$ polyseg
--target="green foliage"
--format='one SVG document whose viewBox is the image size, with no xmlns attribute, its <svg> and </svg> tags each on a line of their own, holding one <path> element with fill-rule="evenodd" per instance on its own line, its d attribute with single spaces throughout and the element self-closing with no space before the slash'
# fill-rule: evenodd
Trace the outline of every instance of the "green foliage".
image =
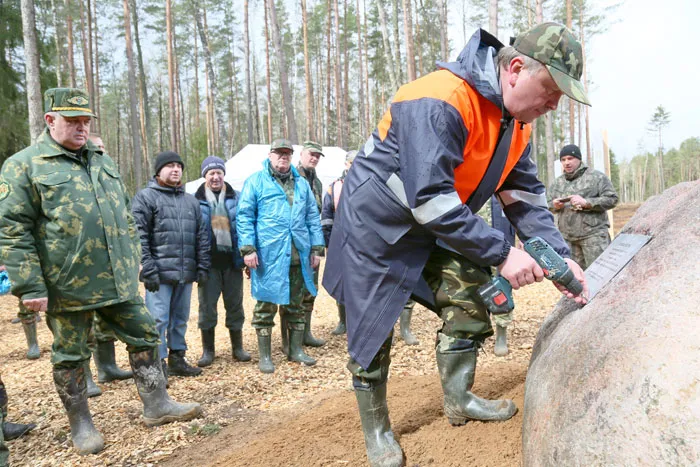
<svg viewBox="0 0 700 467">
<path fill-rule="evenodd" d="M 611 148 L 609 151 L 610 163 L 610 174 L 611 174 L 610 178 L 613 185 L 618 194 L 620 193 L 620 168 L 614 152 Z"/>
</svg>

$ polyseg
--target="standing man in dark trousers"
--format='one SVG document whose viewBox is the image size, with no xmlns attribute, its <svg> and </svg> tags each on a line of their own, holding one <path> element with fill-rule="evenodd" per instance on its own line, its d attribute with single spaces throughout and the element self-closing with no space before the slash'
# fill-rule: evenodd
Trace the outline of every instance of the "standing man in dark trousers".
<svg viewBox="0 0 700 467">
<path fill-rule="evenodd" d="M 207 282 L 198 284 L 199 314 L 198 324 L 202 338 L 203 354 L 197 365 L 202 368 L 211 365 L 215 356 L 215 329 L 218 321 L 217 306 L 219 298 L 223 295 L 226 317 L 226 326 L 229 332 L 234 360 L 245 362 L 252 360 L 250 354 L 243 349 L 242 331 L 244 323 L 243 294 L 243 277 L 242 270 L 244 263 L 237 246 L 236 223 L 236 214 L 240 193 L 233 189 L 224 179 L 226 168 L 224 160 L 216 156 L 208 156 L 201 165 L 201 175 L 206 181 L 200 186 L 195 195 L 200 204 L 203 222 L 207 226 L 210 249 L 211 267 Z"/>
<path fill-rule="evenodd" d="M 137 230 L 129 209 L 129 198 L 114 160 L 87 140 L 93 114 L 89 97 L 83 90 L 71 88 L 53 88 L 44 93 L 46 130 L 35 143 L 9 158 L 3 166 L 0 176 L 0 260 L 6 267 L 13 282 L 12 293 L 32 312 L 46 312 L 47 322 L 54 337 L 51 360 L 56 388 L 68 416 L 73 444 L 80 454 L 97 453 L 104 448 L 104 439 L 93 423 L 87 400 L 84 364 L 91 357 L 87 342 L 95 312 L 126 345 L 137 389 L 144 406 L 144 422 L 150 426 L 191 419 L 201 414 L 200 404 L 178 404 L 170 399 L 157 354 L 158 335 L 153 318 L 148 312 L 138 291 L 139 252 Z"/>
<path fill-rule="evenodd" d="M 141 239 L 142 261 L 141 278 L 146 288 L 146 306 L 155 319 L 160 338 L 159 353 L 164 365 L 167 355 L 167 374 L 178 376 L 196 376 L 202 373 L 201 368 L 189 365 L 185 357 L 187 346 L 185 338 L 190 312 L 192 284 L 195 280 L 200 284 L 206 282 L 210 268 L 209 245 L 207 227 L 203 221 L 199 204 L 195 197 L 185 192 L 181 178 L 184 164 L 179 155 L 171 150 L 157 154 L 155 162 L 155 175 L 149 182 L 147 187 L 137 193 L 133 200 L 133 211 Z"/>
</svg>

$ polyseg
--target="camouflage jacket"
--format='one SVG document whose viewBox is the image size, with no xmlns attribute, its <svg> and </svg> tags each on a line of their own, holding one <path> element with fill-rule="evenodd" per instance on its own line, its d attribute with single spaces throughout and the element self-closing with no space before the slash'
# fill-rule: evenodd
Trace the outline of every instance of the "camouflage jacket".
<svg viewBox="0 0 700 467">
<path fill-rule="evenodd" d="M 315 169 L 305 169 L 300 163 L 297 167 L 297 170 L 301 176 L 305 178 L 311 187 L 314 197 L 316 201 L 319 214 L 322 210 L 322 204 L 323 190 L 322 183 L 317 176 Z"/>
<path fill-rule="evenodd" d="M 13 284 L 12 293 L 22 299 L 49 297 L 49 309 L 59 312 L 89 310 L 129 300 L 138 296 L 138 270 L 140 255 L 136 228 L 129 209 L 129 202 L 123 182 L 113 160 L 90 143 L 81 149 L 81 157 L 62 148 L 45 132 L 36 143 L 14 155 L 5 162 L 0 177 L 0 262 L 6 265 Z"/>
<path fill-rule="evenodd" d="M 609 221 L 606 211 L 615 207 L 618 202 L 618 196 L 609 178 L 601 172 L 591 169 L 583 163 L 571 176 L 563 174 L 556 179 L 547 192 L 547 202 L 551 211 L 557 215 L 558 228 L 566 240 L 580 240 L 594 235 L 609 228 Z M 554 210 L 552 200 L 573 195 L 578 195 L 584 198 L 591 206 L 582 210 L 574 210 L 569 202 L 560 210 Z"/>
</svg>

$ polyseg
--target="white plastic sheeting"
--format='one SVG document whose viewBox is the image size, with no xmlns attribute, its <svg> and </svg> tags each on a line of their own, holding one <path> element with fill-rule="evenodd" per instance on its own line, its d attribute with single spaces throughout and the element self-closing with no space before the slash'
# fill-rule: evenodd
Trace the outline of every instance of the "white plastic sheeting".
<svg viewBox="0 0 700 467">
<path fill-rule="evenodd" d="M 269 145 L 251 144 L 245 147 L 233 157 L 226 162 L 226 171 L 225 180 L 235 189 L 240 191 L 246 179 L 254 173 L 262 169 L 262 161 L 268 157 Z M 317 169 L 317 175 L 321 181 L 325 191 L 332 182 L 341 176 L 345 166 L 345 156 L 347 151 L 338 147 L 324 147 L 323 152 L 325 157 L 321 157 Z M 204 181 L 203 177 L 185 184 L 187 193 L 194 194 L 199 187 Z M 302 145 L 295 145 L 292 163 L 295 167 L 298 166 Z"/>
</svg>

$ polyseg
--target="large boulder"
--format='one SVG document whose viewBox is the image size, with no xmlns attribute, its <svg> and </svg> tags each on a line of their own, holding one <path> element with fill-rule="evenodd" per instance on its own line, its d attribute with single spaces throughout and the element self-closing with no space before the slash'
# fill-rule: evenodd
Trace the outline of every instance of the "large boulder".
<svg viewBox="0 0 700 467">
<path fill-rule="evenodd" d="M 523 465 L 528 466 L 574 466 L 700 465 L 700 181 L 680 184 L 647 201 L 623 229 L 622 233 L 651 235 L 652 239 L 612 281 L 587 305 L 580 309 L 569 300 L 562 299 L 545 321 L 537 336 L 526 380 L 523 427 Z"/>
</svg>

